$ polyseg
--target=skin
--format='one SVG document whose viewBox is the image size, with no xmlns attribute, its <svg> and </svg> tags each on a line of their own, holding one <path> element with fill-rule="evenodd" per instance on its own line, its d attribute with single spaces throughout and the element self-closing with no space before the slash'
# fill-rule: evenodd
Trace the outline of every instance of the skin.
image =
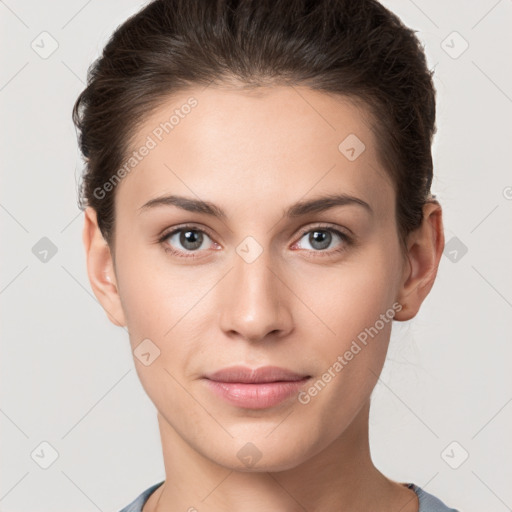
<svg viewBox="0 0 512 512">
<path fill-rule="evenodd" d="M 140 147 L 153 130 L 192 95 L 199 103 L 117 186 L 115 208 L 116 233 L 110 249 L 98 229 L 95 210 L 87 208 L 83 233 L 89 279 L 94 292 L 112 323 L 128 327 L 132 351 L 147 337 L 160 349 L 160 355 L 147 367 L 135 356 L 134 363 L 143 387 L 157 409 L 167 481 L 151 495 L 143 511 L 262 511 L 419 511 L 415 492 L 385 477 L 371 462 L 368 437 L 368 419 L 371 395 L 385 360 L 393 322 L 386 324 L 307 405 L 294 396 L 274 407 L 258 410 L 236 407 L 211 392 L 201 377 L 207 372 L 238 364 L 254 367 L 274 365 L 310 375 L 316 383 L 364 329 L 374 325 L 381 315 L 398 303 L 397 322 L 414 318 L 433 284 L 444 245 L 441 207 L 435 202 L 425 204 L 423 224 L 408 237 L 406 252 L 401 252 L 395 215 L 396 196 L 392 182 L 380 164 L 367 111 L 344 99 L 302 87 L 274 86 L 251 91 L 227 87 L 192 88 L 170 98 L 146 119 L 135 135 L 133 149 Z M 282 213 L 292 204 L 335 192 L 349 194 L 368 202 L 373 214 L 354 203 L 288 220 Z M 168 205 L 140 210 L 147 201 L 170 193 L 210 201 L 226 211 L 226 220 Z M 199 250 L 180 243 L 179 234 L 158 243 L 158 235 L 184 223 L 191 223 L 208 231 Z M 347 243 L 333 233 L 326 249 L 308 236 L 320 224 L 354 235 L 355 243 Z M 364 142 L 366 150 L 350 162 L 337 147 L 351 132 Z M 253 236 L 263 252 L 249 264 L 235 250 L 247 236 Z M 262 456 L 249 468 L 236 453 L 250 441 Z M 183 257 L 165 252 L 165 246 L 181 251 Z"/>
</svg>

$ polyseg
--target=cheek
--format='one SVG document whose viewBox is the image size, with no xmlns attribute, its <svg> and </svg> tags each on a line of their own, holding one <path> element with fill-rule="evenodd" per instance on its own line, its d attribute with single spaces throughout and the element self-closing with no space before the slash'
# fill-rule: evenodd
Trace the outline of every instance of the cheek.
<svg viewBox="0 0 512 512">
<path fill-rule="evenodd" d="M 137 339 L 146 337 L 163 338 L 165 334 L 186 312 L 186 307 L 196 293 L 186 273 L 179 267 L 166 264 L 165 255 L 152 247 L 151 250 L 137 249 L 142 244 L 139 242 L 119 244 L 118 259 L 116 263 L 121 301 L 126 317 L 131 338 Z M 135 249 L 127 251 L 129 245 Z"/>
<path fill-rule="evenodd" d="M 173 377 L 181 381 L 178 370 L 183 366 L 187 367 L 191 358 L 198 352 L 192 332 L 186 328 L 191 326 L 187 314 L 199 299 L 200 293 L 204 293 L 201 286 L 193 285 L 193 281 L 178 267 L 173 268 L 169 265 L 165 268 L 151 257 L 151 252 L 132 251 L 128 257 L 120 250 L 116 266 L 121 300 L 127 323 L 131 348 L 133 352 L 135 367 L 141 383 L 146 392 L 156 404 L 164 404 L 169 401 L 169 394 L 174 396 L 173 400 L 183 399 L 179 385 Z M 143 357 L 149 352 L 148 359 Z"/>
<path fill-rule="evenodd" d="M 330 346 L 329 358 L 333 362 L 339 354 L 343 357 L 341 373 L 345 373 L 345 377 L 350 377 L 348 386 L 352 388 L 364 384 L 369 390 L 375 382 L 384 362 L 391 332 L 393 319 L 402 306 L 396 302 L 401 273 L 401 264 L 398 240 L 394 238 L 394 232 L 390 231 L 365 248 L 349 267 L 345 268 L 339 275 L 335 274 L 329 286 L 332 302 L 329 311 L 329 318 L 336 332 L 336 342 Z M 339 298 L 335 299 L 335 292 Z"/>
<path fill-rule="evenodd" d="M 146 339 L 155 344 L 158 356 L 148 369 L 135 360 L 139 376 L 145 388 L 154 387 L 154 393 L 160 393 L 162 382 L 168 382 L 171 387 L 176 384 L 164 369 L 175 375 L 192 376 L 197 365 L 197 360 L 205 346 L 206 333 L 211 332 L 214 320 L 212 316 L 217 310 L 217 304 L 212 302 L 214 295 L 212 291 L 219 279 L 217 273 L 207 267 L 180 266 L 169 262 L 164 251 L 150 250 L 131 251 L 130 256 L 120 250 L 117 265 L 117 272 L 123 309 L 126 317 L 132 351 L 137 357 L 138 346 Z"/>
<path fill-rule="evenodd" d="M 375 245 L 349 258 L 338 265 L 327 267 L 319 267 L 305 266 L 294 275 L 300 276 L 294 284 L 294 291 L 313 312 L 322 324 L 326 336 L 337 339 L 342 343 L 355 337 L 362 330 L 373 325 L 392 305 L 396 296 L 398 269 L 394 253 L 390 254 L 379 246 Z M 307 310 L 297 308 L 297 312 L 306 317 Z"/>
<path fill-rule="evenodd" d="M 318 273 L 304 275 L 299 293 L 306 294 L 311 307 L 322 321 L 320 326 L 315 318 L 316 326 L 308 319 L 308 330 L 310 334 L 317 330 L 316 343 L 308 348 L 312 356 L 320 363 L 318 380 L 311 392 L 304 396 L 304 402 L 325 406 L 339 414 L 338 420 L 342 421 L 345 417 L 339 406 L 350 416 L 370 395 L 384 364 L 394 317 L 397 311 L 392 306 L 399 307 L 395 301 L 399 271 L 395 250 L 384 244 L 374 244 L 335 269 L 326 269 L 323 275 Z"/>
</svg>

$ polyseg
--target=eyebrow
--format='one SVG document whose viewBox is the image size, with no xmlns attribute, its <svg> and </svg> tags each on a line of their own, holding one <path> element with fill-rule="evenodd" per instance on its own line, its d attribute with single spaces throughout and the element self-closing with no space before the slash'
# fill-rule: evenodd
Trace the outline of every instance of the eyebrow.
<svg viewBox="0 0 512 512">
<path fill-rule="evenodd" d="M 330 194 L 306 201 L 300 201 L 292 205 L 284 211 L 284 216 L 288 218 L 296 218 L 307 214 L 323 212 L 338 206 L 354 205 L 362 207 L 369 213 L 373 215 L 373 211 L 370 205 L 362 199 L 346 194 Z M 211 202 L 177 195 L 168 195 L 151 199 L 139 208 L 140 213 L 157 207 L 166 206 L 174 206 L 190 212 L 201 213 L 221 219 L 227 219 L 226 213 L 218 206 Z"/>
</svg>

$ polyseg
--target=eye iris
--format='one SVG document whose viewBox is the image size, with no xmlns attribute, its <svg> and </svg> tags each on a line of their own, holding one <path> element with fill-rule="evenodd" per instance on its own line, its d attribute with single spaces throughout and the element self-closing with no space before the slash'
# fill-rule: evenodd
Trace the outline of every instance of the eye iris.
<svg viewBox="0 0 512 512">
<path fill-rule="evenodd" d="M 323 231 L 315 230 L 310 233 L 309 237 L 309 241 L 312 246 L 318 249 L 323 249 L 327 248 L 330 244 L 332 237 L 331 233 L 327 231 Z M 314 243 L 317 243 L 320 242 L 320 247 L 314 245 Z"/>
<path fill-rule="evenodd" d="M 193 250 L 198 248 L 202 245 L 203 237 L 202 233 L 192 230 L 182 230 L 180 236 L 180 242 L 182 246 L 189 250 Z M 191 246 L 186 244 L 193 244 Z"/>
</svg>

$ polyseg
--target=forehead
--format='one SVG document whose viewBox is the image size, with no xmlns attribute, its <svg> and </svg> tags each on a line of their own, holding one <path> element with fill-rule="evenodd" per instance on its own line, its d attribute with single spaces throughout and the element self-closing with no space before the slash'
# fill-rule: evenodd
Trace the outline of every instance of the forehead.
<svg viewBox="0 0 512 512">
<path fill-rule="evenodd" d="M 165 193 L 180 193 L 232 204 L 239 200 L 239 208 L 251 200 L 264 200 L 269 208 L 274 203 L 291 202 L 309 194 L 341 192 L 358 196 L 384 212 L 394 202 L 392 185 L 378 160 L 370 118 L 365 108 L 343 97 L 328 94 L 303 87 L 279 86 L 245 90 L 234 88 L 208 86 L 187 89 L 168 98 L 144 120 L 134 135 L 131 150 L 139 153 L 138 160 L 118 187 L 119 200 L 138 207 L 148 200 Z"/>
</svg>

